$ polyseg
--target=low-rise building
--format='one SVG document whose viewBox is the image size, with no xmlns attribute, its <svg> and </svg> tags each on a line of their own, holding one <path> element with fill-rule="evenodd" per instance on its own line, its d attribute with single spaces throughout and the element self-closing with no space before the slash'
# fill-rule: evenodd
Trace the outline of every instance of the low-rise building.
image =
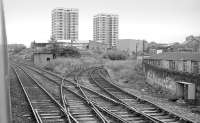
<svg viewBox="0 0 200 123">
<path fill-rule="evenodd" d="M 34 53 L 33 56 L 33 61 L 35 65 L 43 67 L 45 66 L 56 57 L 55 56 L 53 53 L 49 52 L 36 52 L 38 53 Z"/>
<path fill-rule="evenodd" d="M 117 45 L 117 49 L 123 51 L 124 51 L 131 55 L 132 54 L 136 53 L 137 52 L 143 52 L 143 49 L 144 51 L 147 47 L 147 42 L 143 40 L 129 39 L 119 39 Z"/>
<path fill-rule="evenodd" d="M 200 99 L 200 82 L 199 84 L 200 76 L 200 53 L 196 52 L 165 52 L 167 53 L 162 53 L 151 56 L 144 59 L 144 69 L 147 81 L 148 82 L 153 85 L 161 87 L 168 90 L 179 98 L 182 98 L 186 100 L 195 100 L 199 101 Z"/>
</svg>

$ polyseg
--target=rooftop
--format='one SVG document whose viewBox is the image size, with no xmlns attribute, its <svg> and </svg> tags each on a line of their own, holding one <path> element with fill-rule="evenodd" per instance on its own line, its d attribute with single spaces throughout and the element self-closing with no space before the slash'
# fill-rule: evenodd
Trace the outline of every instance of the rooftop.
<svg viewBox="0 0 200 123">
<path fill-rule="evenodd" d="M 200 61 L 200 52 L 165 52 L 167 53 L 162 53 L 150 56 L 150 57 L 144 59 L 151 59 L 166 60 L 189 60 L 196 61 Z"/>
</svg>

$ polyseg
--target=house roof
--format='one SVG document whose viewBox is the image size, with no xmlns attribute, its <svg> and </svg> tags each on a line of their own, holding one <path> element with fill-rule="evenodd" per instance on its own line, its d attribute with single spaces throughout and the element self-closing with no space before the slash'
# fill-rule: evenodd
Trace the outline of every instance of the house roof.
<svg viewBox="0 0 200 123">
<path fill-rule="evenodd" d="M 162 53 L 150 56 L 150 57 L 144 59 L 152 59 L 167 60 L 189 60 L 196 61 L 200 61 L 200 52 L 165 52 L 167 53 Z"/>
</svg>

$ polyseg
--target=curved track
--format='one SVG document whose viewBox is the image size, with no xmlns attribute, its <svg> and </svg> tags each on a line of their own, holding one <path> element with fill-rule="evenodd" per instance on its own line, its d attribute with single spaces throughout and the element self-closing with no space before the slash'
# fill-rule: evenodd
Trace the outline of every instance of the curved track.
<svg viewBox="0 0 200 123">
<path fill-rule="evenodd" d="M 65 80 L 62 82 L 64 83 L 63 86 L 67 88 L 66 90 L 70 91 L 77 94 L 78 95 L 82 94 L 84 98 L 85 97 L 88 103 L 93 107 L 94 111 L 97 114 L 106 122 L 126 122 L 124 123 L 132 122 L 139 123 L 144 122 L 148 123 L 152 122 L 156 122 L 154 120 L 149 118 L 150 117 L 145 116 L 142 114 L 131 109 L 125 105 L 113 100 L 114 99 L 112 99 L 101 94 L 99 94 L 91 90 L 84 87 L 80 87 L 77 83 L 73 83 L 69 81 Z M 44 75 L 49 79 L 52 81 L 57 81 L 55 82 L 59 83 L 61 82 L 61 78 L 59 78 L 48 73 L 45 73 L 35 69 L 40 75 Z M 90 97 L 90 101 L 89 99 Z M 77 89 L 78 88 L 80 89 Z"/>
<path fill-rule="evenodd" d="M 76 73 L 75 80 L 76 83 L 69 81 L 62 77 L 58 75 L 51 72 L 28 65 L 23 65 L 27 70 L 29 69 L 30 74 L 36 73 L 41 76 L 42 76 L 52 82 L 56 83 L 61 86 L 61 94 L 63 99 L 62 104 L 70 115 L 78 121 L 80 122 L 87 118 L 92 120 L 85 121 L 87 122 L 91 121 L 92 122 L 133 122 L 144 122 L 148 123 L 153 122 L 157 122 L 162 123 L 166 122 L 177 123 L 192 123 L 191 121 L 181 118 L 162 109 L 150 103 L 140 99 L 129 93 L 124 91 L 120 88 L 108 81 L 104 76 L 108 74 L 102 68 L 96 67 Z M 87 81 L 87 87 L 80 85 L 85 81 L 81 76 L 82 73 L 87 73 L 90 81 Z M 80 108 L 84 113 L 86 110 L 86 115 L 81 115 L 80 111 L 76 110 Z M 81 119 L 83 120 L 78 120 Z"/>
<path fill-rule="evenodd" d="M 106 93 L 111 96 L 115 99 L 119 101 L 124 104 L 126 104 L 139 110 L 148 116 L 158 121 L 158 122 L 177 123 L 192 123 L 192 121 L 187 120 L 163 109 L 151 103 L 141 99 L 123 90 L 119 87 L 108 80 L 105 76 L 107 73 L 108 72 L 104 70 L 106 69 L 99 68 L 95 68 L 88 73 L 90 81 L 97 89 L 98 90 L 104 91 L 104 93 Z"/>
</svg>

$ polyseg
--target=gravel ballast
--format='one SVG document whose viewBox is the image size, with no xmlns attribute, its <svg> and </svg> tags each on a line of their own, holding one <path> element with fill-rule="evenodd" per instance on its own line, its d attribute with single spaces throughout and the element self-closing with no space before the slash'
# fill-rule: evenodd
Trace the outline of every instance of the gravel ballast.
<svg viewBox="0 0 200 123">
<path fill-rule="evenodd" d="M 15 123 L 35 123 L 34 118 L 33 120 L 30 116 L 32 115 L 29 105 L 27 101 L 24 93 L 21 87 L 21 86 L 18 81 L 17 77 L 14 72 L 13 69 L 10 68 L 9 70 L 10 78 L 10 87 L 11 103 L 12 118 L 12 122 Z"/>
</svg>

